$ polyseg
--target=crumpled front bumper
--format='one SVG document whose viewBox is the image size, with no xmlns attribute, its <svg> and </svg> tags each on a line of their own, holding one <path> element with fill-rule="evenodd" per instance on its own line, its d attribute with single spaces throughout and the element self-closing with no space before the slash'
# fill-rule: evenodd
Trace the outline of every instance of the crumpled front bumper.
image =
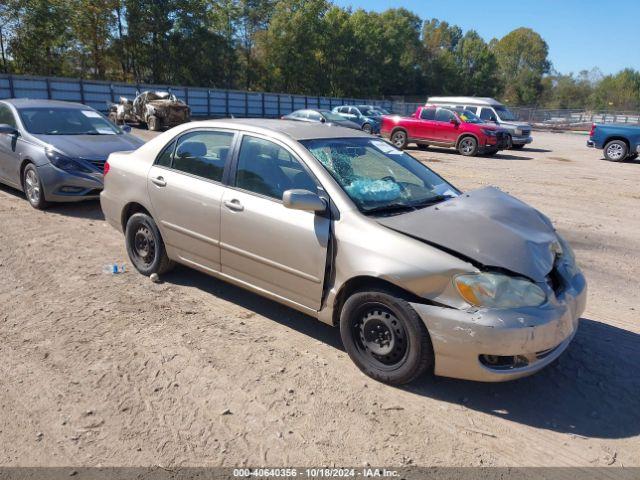
<svg viewBox="0 0 640 480">
<path fill-rule="evenodd" d="M 503 310 L 490 309 L 464 310 L 414 303 L 412 305 L 424 322 L 431 336 L 435 357 L 435 375 L 479 381 L 496 382 L 516 379 L 535 373 L 555 360 L 567 347 L 577 331 L 579 319 L 585 309 L 587 292 L 586 281 L 582 273 L 577 273 L 561 294 L 539 307 Z M 527 364 L 509 368 L 488 366 L 480 360 L 484 355 L 526 358 Z"/>
</svg>

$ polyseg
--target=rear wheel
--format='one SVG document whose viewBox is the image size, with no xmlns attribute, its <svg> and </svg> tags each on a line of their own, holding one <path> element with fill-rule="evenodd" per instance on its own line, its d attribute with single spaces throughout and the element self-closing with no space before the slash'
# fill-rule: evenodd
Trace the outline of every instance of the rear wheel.
<svg viewBox="0 0 640 480">
<path fill-rule="evenodd" d="M 152 131 L 159 131 L 161 126 L 161 123 L 159 119 L 154 115 L 153 115 L 149 117 L 147 121 L 148 129 Z"/>
<path fill-rule="evenodd" d="M 615 162 L 619 162 L 625 160 L 627 156 L 628 150 L 627 144 L 623 141 L 619 140 L 614 140 L 607 143 L 604 148 L 604 155 L 607 160 Z"/>
<path fill-rule="evenodd" d="M 461 139 L 458 145 L 458 150 L 461 155 L 466 156 L 473 156 L 477 155 L 478 151 L 478 142 L 474 137 L 468 136 Z"/>
<path fill-rule="evenodd" d="M 434 360 L 433 350 L 428 332 L 424 324 L 416 312 L 407 301 L 387 292 L 381 291 L 360 291 L 348 298 L 341 311 L 340 324 L 341 337 L 346 351 L 354 363 L 367 375 L 379 381 L 396 385 L 409 383 L 424 373 L 433 366 Z"/>
<path fill-rule="evenodd" d="M 397 130 L 392 134 L 391 139 L 391 143 L 392 141 L 393 145 L 400 149 L 405 149 L 408 143 L 407 133 L 403 130 Z"/>
<path fill-rule="evenodd" d="M 174 262 L 168 258 L 164 244 L 159 231 L 155 222 L 150 216 L 144 213 L 136 213 L 130 217 L 126 224 L 125 235 L 126 246 L 128 255 L 134 266 L 140 273 L 147 276 L 153 273 L 160 274 L 165 273 L 174 267 Z"/>
<path fill-rule="evenodd" d="M 42 210 L 48 206 L 48 203 L 45 198 L 41 180 L 40 179 L 37 169 L 34 164 L 28 164 L 23 171 L 23 188 L 27 199 L 34 208 Z"/>
</svg>

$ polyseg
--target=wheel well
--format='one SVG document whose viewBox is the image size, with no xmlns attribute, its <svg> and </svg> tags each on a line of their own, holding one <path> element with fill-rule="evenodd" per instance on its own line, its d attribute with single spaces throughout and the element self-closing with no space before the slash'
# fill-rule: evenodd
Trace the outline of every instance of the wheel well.
<svg viewBox="0 0 640 480">
<path fill-rule="evenodd" d="M 471 137 L 475 139 L 479 147 L 481 145 L 477 136 L 471 133 L 465 133 L 461 135 L 460 136 L 456 143 L 456 147 L 457 149 L 459 145 L 462 140 L 467 137 Z"/>
<path fill-rule="evenodd" d="M 388 281 L 379 278 L 367 276 L 358 276 L 350 279 L 342 285 L 334 301 L 333 316 L 332 322 L 334 326 L 339 324 L 341 310 L 344 303 L 353 293 L 363 290 L 384 290 L 408 301 L 412 302 L 427 303 L 425 299 Z"/>
<path fill-rule="evenodd" d="M 122 225 L 122 230 L 125 231 L 126 227 L 128 221 L 131 216 L 137 213 L 145 213 L 151 217 L 151 213 L 143 206 L 140 204 L 135 202 L 131 202 L 125 206 L 122 212 L 122 217 L 121 221 Z"/>
<path fill-rule="evenodd" d="M 391 136 L 397 132 L 398 131 L 403 131 L 408 137 L 408 133 L 407 130 L 403 127 L 394 127 L 391 132 Z"/>
<path fill-rule="evenodd" d="M 628 151 L 631 149 L 629 140 L 623 137 L 619 136 L 613 136 L 608 138 L 607 138 L 603 145 L 606 146 L 609 142 L 617 140 L 625 143 Z"/>
<path fill-rule="evenodd" d="M 32 164 L 33 162 L 29 159 L 24 159 L 20 167 L 19 174 L 20 172 L 19 181 L 21 186 L 24 192 L 24 171 L 28 164 Z"/>
</svg>

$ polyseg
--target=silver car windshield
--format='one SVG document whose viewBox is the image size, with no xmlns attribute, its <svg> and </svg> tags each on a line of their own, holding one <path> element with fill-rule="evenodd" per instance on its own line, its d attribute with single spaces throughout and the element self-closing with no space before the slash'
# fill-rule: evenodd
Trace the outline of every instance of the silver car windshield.
<svg viewBox="0 0 640 480">
<path fill-rule="evenodd" d="M 99 113 L 90 109 L 62 108 L 55 108 L 47 107 L 37 108 L 23 108 L 19 109 L 19 114 L 26 129 L 29 133 L 45 135 L 113 135 L 123 133 L 120 129 L 116 127 Z"/>
<path fill-rule="evenodd" d="M 419 161 L 383 140 L 372 138 L 345 138 L 341 139 L 322 139 L 306 140 L 300 141 L 329 172 L 360 210 L 364 213 L 394 214 L 426 207 L 460 195 L 459 191 Z"/>
<path fill-rule="evenodd" d="M 500 118 L 504 121 L 517 121 L 518 119 L 516 115 L 504 106 L 494 106 L 495 111 L 499 114 Z"/>
</svg>

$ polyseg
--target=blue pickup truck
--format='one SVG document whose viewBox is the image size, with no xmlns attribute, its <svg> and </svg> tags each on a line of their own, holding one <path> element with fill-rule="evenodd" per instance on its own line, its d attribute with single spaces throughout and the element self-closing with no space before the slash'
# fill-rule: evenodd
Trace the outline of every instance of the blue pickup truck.
<svg viewBox="0 0 640 480">
<path fill-rule="evenodd" d="M 591 129 L 590 136 L 586 146 L 604 150 L 604 155 L 607 160 L 618 162 L 628 159 L 635 159 L 640 154 L 640 126 L 636 126 L 613 124 L 594 124 Z"/>
</svg>

